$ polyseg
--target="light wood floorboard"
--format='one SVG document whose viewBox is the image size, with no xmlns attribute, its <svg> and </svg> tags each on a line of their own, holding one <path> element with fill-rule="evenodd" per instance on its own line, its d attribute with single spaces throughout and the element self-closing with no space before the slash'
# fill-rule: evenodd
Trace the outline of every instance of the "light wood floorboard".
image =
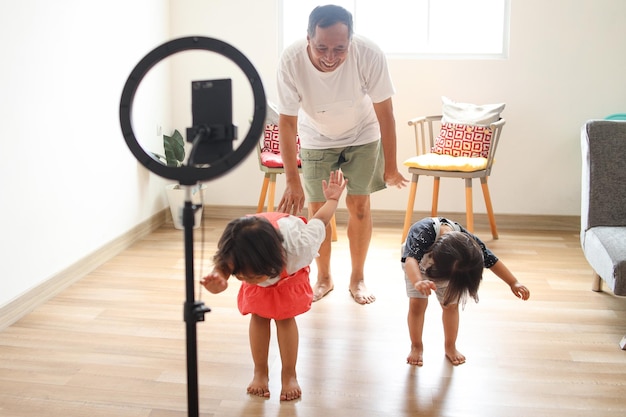
<svg viewBox="0 0 626 417">
<path fill-rule="evenodd" d="M 376 227 L 367 263 L 367 283 L 379 298 L 373 305 L 357 306 L 348 293 L 349 256 L 345 225 L 339 225 L 333 260 L 335 290 L 298 319 L 300 338 L 298 373 L 304 396 L 298 401 L 280 403 L 280 360 L 274 332 L 270 352 L 270 399 L 247 396 L 245 389 L 253 374 L 247 334 L 248 319 L 237 312 L 235 300 L 239 282 L 233 279 L 228 290 L 218 296 L 202 292 L 199 296 L 212 310 L 198 325 L 199 392 L 201 417 L 257 416 L 340 417 L 470 416 L 517 417 L 623 417 L 626 413 L 626 353 L 617 346 L 626 329 L 626 300 L 611 294 L 591 292 L 592 273 L 581 252 L 577 231 L 529 231 L 500 228 L 500 239 L 493 241 L 487 227 L 476 232 L 531 290 L 531 299 L 525 303 L 515 298 L 506 285 L 486 270 L 478 304 L 468 303 L 462 313 L 457 347 L 468 357 L 467 363 L 454 368 L 444 357 L 440 307 L 431 300 L 425 324 L 425 366 L 418 368 L 404 363 L 409 347 L 406 319 L 407 302 L 399 259 L 400 227 Z M 185 325 L 182 319 L 184 295 L 184 253 L 182 232 L 166 224 L 108 261 L 0 333 L 0 417 L 58 416 L 63 417 L 179 417 L 187 415 L 185 344 Z M 204 218 L 202 228 L 195 230 L 196 273 L 208 271 L 215 243 L 227 220 Z"/>
</svg>

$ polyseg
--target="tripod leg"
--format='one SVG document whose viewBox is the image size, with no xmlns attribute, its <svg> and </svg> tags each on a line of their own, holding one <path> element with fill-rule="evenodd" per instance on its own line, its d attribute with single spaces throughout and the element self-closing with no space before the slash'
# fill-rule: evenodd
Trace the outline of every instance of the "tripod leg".
<svg viewBox="0 0 626 417">
<path fill-rule="evenodd" d="M 194 214 L 197 208 L 192 205 L 190 191 L 188 186 L 186 202 L 183 211 L 185 259 L 185 287 L 186 299 L 184 305 L 184 320 L 186 324 L 186 343 L 187 365 L 188 417 L 199 417 L 199 410 L 197 342 L 197 329 L 196 322 L 204 320 L 204 313 L 210 311 L 201 301 L 195 302 L 194 279 L 193 238 Z"/>
</svg>

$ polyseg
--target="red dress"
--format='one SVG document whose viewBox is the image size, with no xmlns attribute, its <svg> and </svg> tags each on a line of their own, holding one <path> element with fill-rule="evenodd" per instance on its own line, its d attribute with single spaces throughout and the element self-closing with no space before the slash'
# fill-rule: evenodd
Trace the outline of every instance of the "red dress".
<svg viewBox="0 0 626 417">
<path fill-rule="evenodd" d="M 244 315 L 251 313 L 270 319 L 280 320 L 294 317 L 307 311 L 311 308 L 313 293 L 309 278 L 310 266 L 305 266 L 289 276 L 284 269 L 280 276 L 280 280 L 274 284 L 266 287 L 242 281 L 238 296 L 238 309 Z M 271 213 L 259 213 L 255 215 L 267 218 L 277 229 L 279 219 L 290 215 L 285 213 L 269 212 Z"/>
</svg>

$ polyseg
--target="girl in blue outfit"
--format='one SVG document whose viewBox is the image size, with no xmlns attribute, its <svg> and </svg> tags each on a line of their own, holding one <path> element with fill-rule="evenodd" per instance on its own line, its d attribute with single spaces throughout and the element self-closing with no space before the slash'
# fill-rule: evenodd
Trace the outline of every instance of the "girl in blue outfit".
<svg viewBox="0 0 626 417">
<path fill-rule="evenodd" d="M 442 315 L 445 343 L 445 355 L 454 366 L 465 362 L 466 357 L 455 348 L 459 324 L 459 315 L 458 304 L 470 297 L 478 303 L 478 290 L 484 268 L 488 268 L 497 276 L 509 285 L 514 295 L 523 300 L 527 300 L 530 295 L 528 288 L 521 284 L 509 270 L 485 245 L 479 238 L 465 229 L 458 223 L 442 217 L 429 217 L 421 220 L 412 225 L 402 249 L 402 266 L 405 273 L 406 290 L 409 301 L 408 324 L 411 343 L 411 349 L 407 359 L 407 364 L 423 366 L 423 347 L 422 336 L 425 313 L 430 293 L 434 291 L 443 309 Z"/>
</svg>

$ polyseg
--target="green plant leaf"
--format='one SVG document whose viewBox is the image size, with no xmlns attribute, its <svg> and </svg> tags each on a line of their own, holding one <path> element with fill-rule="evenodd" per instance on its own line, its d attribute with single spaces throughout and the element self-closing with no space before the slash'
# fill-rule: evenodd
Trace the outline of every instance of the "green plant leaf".
<svg viewBox="0 0 626 417">
<path fill-rule="evenodd" d="M 163 135 L 164 146 L 166 161 L 167 166 L 172 166 L 176 167 L 181 165 L 185 157 L 184 140 L 182 136 L 178 130 L 175 130 L 172 136 Z"/>
</svg>

